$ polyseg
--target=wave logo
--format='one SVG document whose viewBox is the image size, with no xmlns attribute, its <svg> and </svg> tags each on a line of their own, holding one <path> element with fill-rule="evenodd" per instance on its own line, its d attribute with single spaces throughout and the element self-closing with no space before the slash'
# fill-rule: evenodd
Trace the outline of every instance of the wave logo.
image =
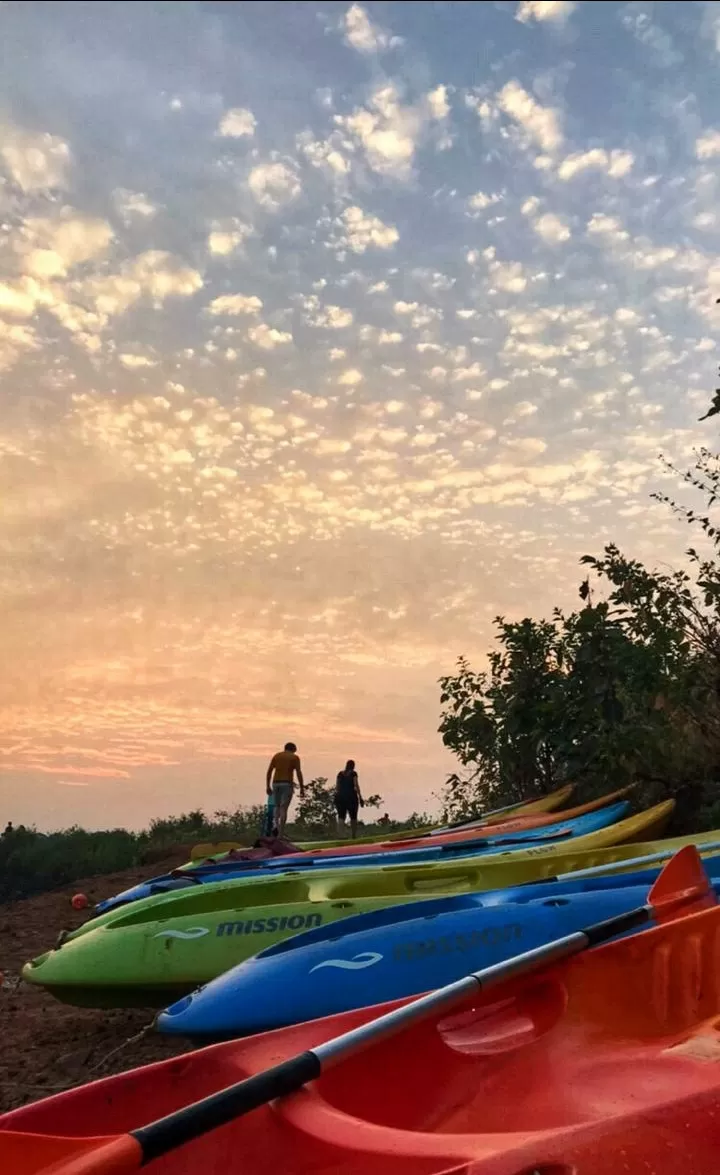
<svg viewBox="0 0 720 1175">
<path fill-rule="evenodd" d="M 182 940 L 193 940 L 204 936 L 210 933 L 209 928 L 199 927 L 195 927 L 184 930 L 163 930 L 152 936 L 154 938 L 177 939 Z"/>
<path fill-rule="evenodd" d="M 353 957 L 351 960 L 333 959 L 324 961 L 311 968 L 309 974 L 323 968 L 333 968 L 351 971 L 364 969 L 377 963 L 383 958 L 382 954 L 375 952 L 363 952 Z"/>
</svg>

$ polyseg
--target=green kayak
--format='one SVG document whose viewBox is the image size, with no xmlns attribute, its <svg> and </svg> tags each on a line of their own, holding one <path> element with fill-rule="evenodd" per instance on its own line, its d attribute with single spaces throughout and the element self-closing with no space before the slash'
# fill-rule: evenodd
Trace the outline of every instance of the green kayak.
<svg viewBox="0 0 720 1175">
<path fill-rule="evenodd" d="M 720 831 L 700 835 L 619 846 L 557 851 L 538 854 L 536 850 L 456 860 L 451 864 L 342 868 L 311 875 L 307 872 L 290 872 L 257 879 L 231 879 L 146 898 L 99 916 L 62 939 L 62 945 L 27 963 L 22 978 L 45 988 L 62 1001 L 83 1006 L 162 1006 L 242 961 L 296 933 L 356 914 L 378 910 L 402 902 L 498 888 L 538 880 L 571 870 L 624 861 L 694 843 L 719 841 Z"/>
<path fill-rule="evenodd" d="M 353 915 L 378 910 L 402 901 L 425 898 L 429 890 L 419 886 L 415 894 L 389 884 L 387 894 L 365 895 L 359 878 L 349 885 L 347 876 L 331 878 L 327 875 L 311 880 L 283 874 L 257 882 L 227 881 L 145 899 L 93 919 L 71 935 L 61 935 L 59 946 L 25 965 L 22 978 L 44 987 L 62 1002 L 91 1007 L 163 1006 L 242 961 L 296 933 Z"/>
</svg>

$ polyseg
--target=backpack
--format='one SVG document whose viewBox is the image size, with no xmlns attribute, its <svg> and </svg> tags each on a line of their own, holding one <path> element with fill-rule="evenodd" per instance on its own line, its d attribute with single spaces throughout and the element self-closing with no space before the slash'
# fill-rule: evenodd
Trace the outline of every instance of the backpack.
<svg viewBox="0 0 720 1175">
<path fill-rule="evenodd" d="M 349 793 L 354 792 L 354 786 L 356 775 L 356 771 L 348 771 L 343 770 L 337 773 L 336 784 L 336 792 Z"/>
</svg>

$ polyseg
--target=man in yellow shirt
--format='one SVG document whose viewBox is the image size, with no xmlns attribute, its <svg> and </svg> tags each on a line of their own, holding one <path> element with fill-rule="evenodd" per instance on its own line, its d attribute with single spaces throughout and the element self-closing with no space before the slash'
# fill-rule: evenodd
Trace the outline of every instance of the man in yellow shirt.
<svg viewBox="0 0 720 1175">
<path fill-rule="evenodd" d="M 273 795 L 275 818 L 275 834 L 280 837 L 283 833 L 289 807 L 294 791 L 294 779 L 296 775 L 301 797 L 304 793 L 304 780 L 296 745 L 288 741 L 282 751 L 275 754 L 271 760 L 266 773 L 266 791 L 268 796 Z"/>
</svg>

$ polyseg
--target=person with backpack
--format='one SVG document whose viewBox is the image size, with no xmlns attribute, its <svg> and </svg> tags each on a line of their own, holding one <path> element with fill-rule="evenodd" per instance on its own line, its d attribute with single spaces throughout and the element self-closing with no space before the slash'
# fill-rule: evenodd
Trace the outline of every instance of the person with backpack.
<svg viewBox="0 0 720 1175">
<path fill-rule="evenodd" d="M 354 760 L 348 760 L 344 769 L 337 774 L 334 800 L 338 823 L 338 829 L 344 829 L 346 820 L 349 816 L 352 839 L 356 838 L 358 810 L 359 806 L 364 806 L 364 801 L 360 791 L 358 777 Z"/>
</svg>

